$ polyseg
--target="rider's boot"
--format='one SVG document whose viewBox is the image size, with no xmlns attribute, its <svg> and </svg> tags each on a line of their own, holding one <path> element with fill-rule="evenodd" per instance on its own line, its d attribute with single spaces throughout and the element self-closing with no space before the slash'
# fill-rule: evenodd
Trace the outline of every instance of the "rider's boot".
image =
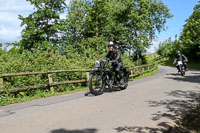
<svg viewBox="0 0 200 133">
<path fill-rule="evenodd" d="M 188 71 L 188 69 L 186 65 L 184 66 L 186 71 Z"/>
</svg>

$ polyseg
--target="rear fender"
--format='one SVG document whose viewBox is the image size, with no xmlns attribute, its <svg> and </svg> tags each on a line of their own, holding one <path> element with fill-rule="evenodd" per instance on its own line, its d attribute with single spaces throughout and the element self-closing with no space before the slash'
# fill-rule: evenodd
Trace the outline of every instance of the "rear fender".
<svg viewBox="0 0 200 133">
<path fill-rule="evenodd" d="M 130 71 L 129 67 L 123 67 L 122 71 L 123 69 L 123 72 L 128 73 L 130 73 Z"/>
</svg>

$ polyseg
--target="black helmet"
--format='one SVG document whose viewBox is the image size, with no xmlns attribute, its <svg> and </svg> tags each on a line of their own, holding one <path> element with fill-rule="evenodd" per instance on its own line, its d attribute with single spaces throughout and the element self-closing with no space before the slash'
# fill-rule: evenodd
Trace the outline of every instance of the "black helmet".
<svg viewBox="0 0 200 133">
<path fill-rule="evenodd" d="M 108 42 L 108 47 L 114 46 L 114 43 L 111 41 Z"/>
</svg>

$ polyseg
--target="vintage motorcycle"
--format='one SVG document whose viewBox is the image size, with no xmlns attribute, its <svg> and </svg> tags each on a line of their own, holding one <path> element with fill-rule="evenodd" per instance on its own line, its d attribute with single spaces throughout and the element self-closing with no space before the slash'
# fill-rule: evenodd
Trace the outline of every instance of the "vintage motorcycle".
<svg viewBox="0 0 200 133">
<path fill-rule="evenodd" d="M 123 90 L 127 88 L 128 84 L 129 75 L 130 71 L 128 67 L 123 67 L 121 68 L 122 74 L 122 78 L 121 78 L 119 83 L 119 76 L 114 70 L 113 66 L 109 65 L 109 60 L 102 60 L 101 62 L 97 61 L 94 63 L 96 67 L 90 74 L 89 81 L 89 88 L 90 92 L 94 95 L 100 95 L 107 89 L 111 91 L 115 89 L 113 88 L 120 88 L 118 89 Z"/>
<path fill-rule="evenodd" d="M 178 61 L 177 64 L 180 71 L 180 73 L 183 77 L 185 74 L 185 68 L 182 61 Z"/>
</svg>

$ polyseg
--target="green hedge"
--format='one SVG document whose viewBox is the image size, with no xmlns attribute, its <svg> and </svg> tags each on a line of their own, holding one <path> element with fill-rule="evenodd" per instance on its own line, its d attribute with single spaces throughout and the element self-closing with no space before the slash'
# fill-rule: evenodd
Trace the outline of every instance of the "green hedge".
<svg viewBox="0 0 200 133">
<path fill-rule="evenodd" d="M 70 57 L 68 57 L 56 54 L 54 52 L 50 51 L 41 51 L 35 50 L 35 51 L 11 52 L 1 54 L 0 61 L 0 73 L 3 74 L 10 73 L 31 72 L 49 71 L 54 70 L 80 69 L 95 68 L 94 63 L 96 60 L 100 60 L 107 54 L 97 55 L 92 57 L 88 57 L 83 55 L 82 56 L 71 52 Z M 41 84 L 45 84 L 48 83 L 48 78 L 47 74 L 39 74 L 37 75 L 23 76 L 9 77 L 5 77 L 4 80 L 4 88 L 8 89 L 9 88 L 13 88 L 25 86 Z M 59 82 L 63 81 L 72 80 L 86 79 L 86 73 L 84 72 L 67 72 L 65 73 L 53 73 L 52 75 L 54 83 L 55 82 Z M 77 87 L 75 86 L 85 85 L 85 83 L 81 84 L 77 84 L 73 84 L 63 85 L 57 86 L 55 87 L 56 91 L 64 91 L 67 89 L 71 89 Z M 122 57 L 125 66 L 133 67 L 134 65 L 130 58 L 128 56 L 124 55 Z M 94 52 L 93 55 L 95 55 Z M 50 88 L 45 88 L 48 89 Z"/>
</svg>

